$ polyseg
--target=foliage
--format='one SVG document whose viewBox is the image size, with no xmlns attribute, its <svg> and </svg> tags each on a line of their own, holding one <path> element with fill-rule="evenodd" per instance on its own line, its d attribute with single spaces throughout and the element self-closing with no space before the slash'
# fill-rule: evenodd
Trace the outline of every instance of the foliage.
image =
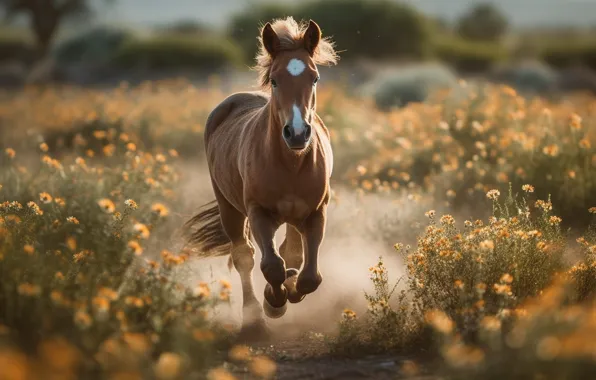
<svg viewBox="0 0 596 380">
<path fill-rule="evenodd" d="M 414 102 L 423 102 L 428 98 L 429 94 L 441 89 L 450 88 L 457 84 L 457 78 L 449 69 L 439 65 L 426 64 L 428 65 L 418 65 L 406 66 L 380 75 L 372 81 L 371 87 L 374 88 L 374 97 L 377 107 L 383 110 L 388 110 L 395 106 L 402 107 Z"/>
<path fill-rule="evenodd" d="M 165 35 L 147 39 L 131 40 L 122 45 L 115 54 L 112 61 L 115 66 L 128 68 L 171 69 L 189 68 L 200 70 L 215 71 L 228 66 L 237 67 L 241 61 L 241 52 L 235 44 L 225 39 L 208 36 L 199 37 L 190 35 Z"/>
<path fill-rule="evenodd" d="M 430 30 L 424 17 L 409 6 L 386 0 L 341 0 L 319 1 L 315 0 L 303 3 L 295 7 L 288 7 L 272 3 L 256 6 L 234 17 L 229 25 L 230 35 L 242 46 L 247 60 L 253 60 L 257 47 L 258 25 L 262 25 L 274 18 L 292 16 L 298 20 L 314 19 L 321 27 L 324 35 L 333 37 L 337 48 L 346 59 L 362 57 L 379 58 L 420 58 L 428 55 Z"/>
<path fill-rule="evenodd" d="M 559 77 L 555 71 L 547 65 L 540 62 L 534 62 L 530 61 L 516 64 L 511 64 L 497 69 L 490 75 L 491 79 L 495 80 L 508 85 L 514 88 L 522 94 L 535 95 L 541 95 L 545 96 L 553 93 L 556 89 Z"/>
<path fill-rule="evenodd" d="M 507 30 L 508 23 L 506 18 L 497 7 L 490 3 L 481 3 L 472 8 L 462 16 L 458 22 L 457 30 L 459 35 L 470 40 L 488 42 L 498 42 L 503 36 Z"/>
<path fill-rule="evenodd" d="M 452 37 L 437 36 L 434 40 L 433 45 L 433 50 L 435 57 L 445 63 L 450 65 L 457 70 L 464 73 L 484 72 L 500 62 L 506 60 L 507 56 L 507 52 L 505 48 L 498 43 L 488 42 L 479 42 L 460 38 Z"/>
<path fill-rule="evenodd" d="M 553 43 L 546 46 L 539 52 L 540 58 L 547 63 L 552 66 L 559 69 L 572 67 L 577 65 L 587 67 L 596 70 L 596 42 L 590 39 L 586 40 L 581 39 L 576 41 L 563 41 L 559 43 Z"/>
</svg>

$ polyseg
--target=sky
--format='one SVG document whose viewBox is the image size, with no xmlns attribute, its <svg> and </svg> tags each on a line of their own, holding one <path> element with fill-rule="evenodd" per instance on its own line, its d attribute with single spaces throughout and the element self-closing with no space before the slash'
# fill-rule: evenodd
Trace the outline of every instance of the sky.
<svg viewBox="0 0 596 380">
<path fill-rule="evenodd" d="M 113 0 L 113 4 L 109 6 L 102 6 L 99 13 L 101 21 L 129 24 L 133 26 L 148 26 L 186 20 L 195 20 L 216 27 L 223 27 L 231 14 L 241 11 L 260 0 Z M 596 25 L 596 0 L 487 0 L 500 7 L 514 27 L 551 25 L 564 26 L 585 26 Z M 426 14 L 443 18 L 449 20 L 455 20 L 472 5 L 486 0 L 394 0 L 411 4 Z M 306 0 L 275 0 L 279 2 L 294 3 Z"/>
</svg>

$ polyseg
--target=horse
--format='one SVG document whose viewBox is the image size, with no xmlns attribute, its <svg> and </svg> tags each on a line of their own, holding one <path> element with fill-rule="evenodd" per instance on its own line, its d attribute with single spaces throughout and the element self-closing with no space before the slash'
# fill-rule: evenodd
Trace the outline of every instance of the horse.
<svg viewBox="0 0 596 380">
<path fill-rule="evenodd" d="M 203 206 L 203 210 L 186 222 L 187 240 L 203 257 L 230 255 L 228 266 L 235 268 L 240 275 L 243 298 L 241 336 L 267 335 L 269 331 L 263 313 L 270 318 L 280 318 L 287 311 L 287 302 L 298 303 L 318 288 L 323 279 L 318 266 L 319 248 L 324 238 L 327 208 L 330 197 L 330 179 L 333 168 L 333 156 L 329 131 L 316 111 L 316 90 L 319 76 L 317 65 L 335 65 L 339 58 L 329 37 L 323 38 L 319 25 L 312 20 L 298 23 L 291 17 L 270 21 L 260 28 L 256 63 L 261 89 L 257 91 L 238 92 L 228 96 L 211 111 L 205 124 L 204 141 L 208 167 L 215 200 Z M 255 260 L 255 249 L 251 241 L 251 235 L 262 253 L 260 268 L 266 281 L 262 308 L 255 295 L 252 276 Z M 273 237 L 282 224 L 286 225 L 285 238 L 278 251 Z"/>
</svg>

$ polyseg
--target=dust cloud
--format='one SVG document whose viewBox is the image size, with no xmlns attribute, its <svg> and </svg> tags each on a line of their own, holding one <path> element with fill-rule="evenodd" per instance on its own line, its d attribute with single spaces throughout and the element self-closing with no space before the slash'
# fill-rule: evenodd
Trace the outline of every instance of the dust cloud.
<svg viewBox="0 0 596 380">
<path fill-rule="evenodd" d="M 367 305 L 363 294 L 373 290 L 369 275 L 369 267 L 374 266 L 382 255 L 391 282 L 395 282 L 404 272 L 402 260 L 396 253 L 392 245 L 397 242 L 414 243 L 415 235 L 407 228 L 407 224 L 423 215 L 418 208 L 406 206 L 409 202 L 396 202 L 394 197 L 356 194 L 353 190 L 334 186 L 335 197 L 329 205 L 326 234 L 319 253 L 319 269 L 323 277 L 323 282 L 316 292 L 308 295 L 300 304 L 288 304 L 287 313 L 279 319 L 268 319 L 268 323 L 274 332 L 299 333 L 310 331 L 329 332 L 336 328 L 344 308 L 350 308 L 360 315 L 366 311 Z M 214 316 L 222 321 L 240 326 L 242 313 L 242 292 L 239 276 L 235 269 L 229 270 L 227 266 L 228 257 L 193 258 L 185 271 L 185 283 L 193 287 L 200 281 L 214 282 L 223 279 L 233 284 L 230 304 L 217 307 Z M 193 179 L 186 182 L 183 194 L 191 205 L 185 210 L 190 216 L 199 205 L 214 199 L 207 169 L 203 166 L 194 165 L 183 169 L 184 177 Z M 257 248 L 253 275 L 257 297 L 262 303 L 264 287 L 266 283 L 259 269 L 261 254 Z M 278 248 L 284 238 L 285 226 L 278 230 L 276 237 Z M 395 228 L 395 240 L 391 243 L 384 235 Z M 399 220 L 400 224 L 391 226 L 392 220 Z M 214 283 L 214 290 L 218 289 L 218 284 Z"/>
</svg>

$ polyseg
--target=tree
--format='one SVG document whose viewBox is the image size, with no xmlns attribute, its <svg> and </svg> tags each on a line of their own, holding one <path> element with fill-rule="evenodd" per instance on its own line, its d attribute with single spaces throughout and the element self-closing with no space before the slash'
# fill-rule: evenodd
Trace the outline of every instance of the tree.
<svg viewBox="0 0 596 380">
<path fill-rule="evenodd" d="M 84 17 L 89 15 L 93 12 L 88 0 L 0 0 L 0 9 L 3 9 L 7 17 L 11 17 L 18 14 L 25 14 L 28 16 L 30 27 L 35 37 L 38 55 L 38 59 L 46 56 L 61 23 L 67 19 Z"/>
<path fill-rule="evenodd" d="M 500 40 L 507 30 L 508 26 L 508 21 L 501 11 L 493 5 L 488 3 L 476 5 L 460 18 L 457 29 L 460 36 L 477 41 L 496 42 Z"/>
</svg>

